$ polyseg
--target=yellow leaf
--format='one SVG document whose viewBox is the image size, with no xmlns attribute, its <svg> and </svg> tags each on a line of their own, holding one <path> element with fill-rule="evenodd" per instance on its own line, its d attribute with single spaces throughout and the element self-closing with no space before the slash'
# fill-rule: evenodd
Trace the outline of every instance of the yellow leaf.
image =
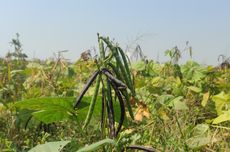
<svg viewBox="0 0 230 152">
<path fill-rule="evenodd" d="M 181 79 L 178 77 L 176 77 L 176 83 L 178 86 L 181 85 Z"/>
<path fill-rule="evenodd" d="M 1 102 L 0 104 L 0 112 L 2 112 L 4 108 L 4 106 Z"/>
<path fill-rule="evenodd" d="M 208 92 L 207 92 L 203 94 L 203 98 L 201 104 L 204 108 L 205 107 L 208 101 L 210 94 L 209 90 Z"/>
</svg>

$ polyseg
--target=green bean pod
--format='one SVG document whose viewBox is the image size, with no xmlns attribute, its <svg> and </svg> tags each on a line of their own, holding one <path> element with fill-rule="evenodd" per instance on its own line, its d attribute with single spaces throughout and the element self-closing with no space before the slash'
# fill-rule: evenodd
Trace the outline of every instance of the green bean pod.
<svg viewBox="0 0 230 152">
<path fill-rule="evenodd" d="M 130 82 L 126 73 L 126 71 L 123 65 L 122 64 L 120 57 L 116 49 L 115 53 L 117 54 L 117 62 L 120 70 L 124 77 L 124 79 L 128 87 L 131 91 L 133 95 L 134 97 L 135 95 L 134 89 L 133 87 L 131 82 Z M 130 102 L 129 98 L 130 100 L 128 93 L 127 93 L 125 97 L 126 98 L 126 102 L 129 113 L 132 119 L 134 119 L 134 117 L 130 103 Z"/>
<path fill-rule="evenodd" d="M 127 59 L 127 57 L 124 52 L 119 46 L 118 49 L 118 50 L 121 55 L 123 61 L 127 76 L 128 80 L 131 85 L 130 88 L 131 86 L 130 90 L 132 91 L 133 96 L 135 96 L 135 91 L 132 79 L 131 74 L 131 73 Z"/>
<path fill-rule="evenodd" d="M 123 64 L 123 62 L 126 62 L 127 67 L 126 68 L 128 68 L 128 64 L 127 60 L 122 62 L 122 60 L 120 56 L 119 55 L 119 50 L 118 48 L 113 46 L 111 42 L 110 42 L 108 38 L 100 37 L 99 38 L 100 40 L 101 38 L 110 49 L 112 51 L 113 55 L 114 56 L 116 61 L 117 67 L 113 66 L 113 64 L 108 64 L 113 70 L 119 79 L 122 75 L 123 77 L 124 82 L 126 82 L 127 86 L 131 91 L 133 95 L 134 96 L 135 96 L 135 92 L 132 81 L 130 79 L 131 79 L 131 75 L 129 79 L 128 76 L 129 77 L 126 70 Z M 127 91 L 122 91 L 125 97 L 128 110 L 130 115 L 133 120 L 134 118 L 133 112 L 129 101 L 129 99 L 130 99 Z M 130 71 L 129 69 L 128 71 Z M 121 78 L 120 80 L 122 80 Z"/>
<path fill-rule="evenodd" d="M 105 53 L 103 41 L 101 39 L 97 40 L 99 41 L 99 47 L 101 60 L 102 62 L 105 58 Z"/>
<path fill-rule="evenodd" d="M 107 103 L 106 101 L 107 105 L 107 109 L 109 121 L 110 135 L 113 139 L 115 136 L 115 118 L 114 114 L 113 99 L 112 101 L 113 97 L 112 99 L 111 85 L 108 79 L 107 80 L 107 90 L 106 88 L 107 94 Z"/>
<path fill-rule="evenodd" d="M 94 73 L 87 82 L 80 94 L 76 100 L 73 106 L 75 108 L 80 104 L 81 100 L 88 89 L 91 85 L 98 75 L 99 73 L 100 75 L 100 71 L 98 70 L 94 72 Z"/>
<path fill-rule="evenodd" d="M 110 79 L 110 81 L 112 81 L 116 84 L 118 89 L 120 90 L 124 97 L 125 97 L 126 103 L 129 113 L 129 115 L 130 115 L 132 119 L 134 119 L 134 115 L 132 109 L 132 108 L 129 101 L 130 101 L 130 98 L 128 94 L 127 90 L 122 88 L 123 89 L 119 89 L 120 87 L 120 84 L 116 82 L 118 81 L 114 81 L 114 79 Z M 119 74 L 115 67 L 111 62 L 110 64 L 108 64 L 113 70 L 116 76 L 119 78 L 120 75 Z M 107 69 L 103 69 L 107 71 L 108 74 L 109 72 L 111 76 L 113 74 Z"/>
<path fill-rule="evenodd" d="M 116 60 L 118 64 L 119 68 L 121 72 L 124 77 L 124 79 L 129 89 L 131 90 L 132 94 L 134 94 L 134 90 L 133 89 L 132 84 L 128 77 L 127 71 L 126 71 L 121 59 L 121 57 L 119 55 L 117 47 L 115 50 L 114 48 L 114 53 L 116 57 Z"/>
<path fill-rule="evenodd" d="M 104 138 L 104 133 L 105 123 L 105 119 L 104 121 L 105 117 L 105 108 L 106 110 L 105 105 L 105 90 L 103 85 L 102 87 L 102 99 L 101 103 L 102 101 L 101 108 L 101 128 L 102 138 Z"/>
<path fill-rule="evenodd" d="M 129 113 L 129 114 L 132 119 L 134 119 L 134 116 L 132 108 L 130 102 L 130 95 L 128 94 L 127 90 L 121 90 L 122 95 L 126 98 L 125 99 L 126 102 L 125 102 L 127 106 Z"/>
<path fill-rule="evenodd" d="M 103 90 L 103 99 L 104 97 L 103 104 L 103 112 L 106 110 L 104 110 L 105 108 L 107 109 L 107 113 L 109 124 L 109 130 L 111 138 L 114 138 L 115 136 L 115 123 L 113 103 L 112 98 L 111 88 L 108 77 L 107 75 L 105 78 L 105 80 L 102 80 Z M 100 55 L 100 60 L 102 68 L 101 66 L 101 71 L 106 71 L 102 69 L 106 69 L 107 65 L 113 57 L 113 55 L 111 51 L 107 57 L 105 55 L 105 51 L 104 44 L 103 40 L 99 38 L 99 33 L 98 36 L 99 45 Z M 113 76 L 108 73 L 106 74 L 113 78 L 114 78 Z M 104 116 L 105 118 L 105 113 L 103 113 L 103 118 Z M 102 131 L 104 131 L 104 128 L 102 128 Z M 104 74 L 105 74 L 105 72 L 101 72 Z M 105 106 L 106 104 L 106 107 Z"/>
<path fill-rule="evenodd" d="M 120 80 L 114 77 L 110 71 L 108 69 L 104 68 L 100 71 L 103 71 L 101 72 L 107 76 L 107 78 L 108 78 L 116 83 L 118 86 L 119 87 L 123 89 L 126 89 L 127 88 L 125 84 Z"/>
<path fill-rule="evenodd" d="M 120 111 L 121 109 L 120 113 L 121 111 L 120 116 L 119 124 L 116 131 L 116 136 L 117 136 L 121 129 L 125 118 L 125 107 L 122 95 L 120 92 L 120 90 L 119 90 L 114 82 L 110 81 L 110 83 L 111 83 L 116 95 L 118 98 L 120 105 Z"/>
<path fill-rule="evenodd" d="M 118 79 L 122 81 L 123 81 L 123 79 L 119 73 L 115 65 L 111 63 L 108 63 L 108 65 L 112 70 L 115 74 Z"/>
<path fill-rule="evenodd" d="M 126 82 L 128 87 L 132 92 L 133 94 L 134 92 L 132 88 L 132 83 L 130 83 L 128 76 L 122 61 L 120 57 L 118 52 L 118 48 L 113 46 L 111 42 L 109 41 L 110 40 L 102 37 L 98 37 L 101 39 L 105 42 L 112 52 L 114 57 L 115 57 L 115 58 L 120 70 L 121 70 L 121 72 L 124 77 L 125 82 Z"/>
<path fill-rule="evenodd" d="M 93 97 L 92 97 L 90 105 L 87 116 L 84 123 L 83 128 L 84 129 L 89 123 L 91 119 L 94 109 L 97 98 L 98 93 L 99 91 L 101 78 L 101 74 L 100 73 L 96 80 L 96 85 Z"/>
</svg>

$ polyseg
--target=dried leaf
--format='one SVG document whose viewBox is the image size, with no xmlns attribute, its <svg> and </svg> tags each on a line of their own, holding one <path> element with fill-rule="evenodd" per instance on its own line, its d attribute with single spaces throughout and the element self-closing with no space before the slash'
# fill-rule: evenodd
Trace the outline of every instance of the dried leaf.
<svg viewBox="0 0 230 152">
<path fill-rule="evenodd" d="M 143 102 L 139 102 L 138 108 L 136 109 L 136 113 L 134 119 L 137 121 L 142 121 L 143 119 L 143 117 L 145 117 L 149 119 L 150 117 L 150 113 L 148 108 Z"/>
<path fill-rule="evenodd" d="M 134 106 L 136 102 L 135 98 L 132 96 L 130 99 L 130 104 Z"/>
<path fill-rule="evenodd" d="M 134 119 L 137 121 L 142 121 L 143 117 L 142 112 L 142 108 L 141 110 L 138 106 Z"/>
</svg>

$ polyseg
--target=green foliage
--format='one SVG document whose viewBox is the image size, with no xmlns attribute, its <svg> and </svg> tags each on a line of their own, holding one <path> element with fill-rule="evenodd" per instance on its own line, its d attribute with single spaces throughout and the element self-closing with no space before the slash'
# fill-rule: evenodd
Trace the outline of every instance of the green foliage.
<svg viewBox="0 0 230 152">
<path fill-rule="evenodd" d="M 187 140 L 186 142 L 190 148 L 195 149 L 199 148 L 208 144 L 211 143 L 211 137 L 209 132 L 210 130 L 209 131 L 209 126 L 206 124 L 198 124 L 197 126 L 193 128 L 192 137 Z"/>
<path fill-rule="evenodd" d="M 212 99 L 215 103 L 216 110 L 218 115 L 218 117 L 213 120 L 213 124 L 218 124 L 225 121 L 229 121 L 230 119 L 230 94 L 226 94 L 223 92 L 220 93 L 212 97 Z"/>
<path fill-rule="evenodd" d="M 206 71 L 205 67 L 204 67 L 193 61 L 188 61 L 186 64 L 181 67 L 181 71 L 183 75 L 186 79 L 187 81 L 188 79 L 188 82 L 192 83 L 196 83 L 203 80 L 204 77 L 205 79 L 205 75 Z"/>
<path fill-rule="evenodd" d="M 183 52 L 176 47 L 165 52 L 172 59 L 165 63 L 158 63 L 146 58 L 130 65 L 126 56 L 119 46 L 107 38 L 99 36 L 99 42 L 100 54 L 93 59 L 84 60 L 80 59 L 74 63 L 69 63 L 63 56 L 64 51 L 59 51 L 56 59 L 28 61 L 24 55 L 18 35 L 12 42 L 13 50 L 6 57 L 0 59 L 0 151 L 27 151 L 33 147 L 43 147 L 51 146 L 53 150 L 60 144 L 51 141 L 72 141 L 63 148 L 65 144 L 61 143 L 63 151 L 75 151 L 79 150 L 92 151 L 116 151 L 129 150 L 129 147 L 153 147 L 159 151 L 229 151 L 230 97 L 229 93 L 230 85 L 230 73 L 226 59 L 222 59 L 224 64 L 217 67 L 201 65 L 191 60 L 182 65 L 178 64 Z M 100 73 L 95 78 L 101 83 L 87 82 L 94 71 Z M 83 95 L 80 104 L 74 109 L 73 105 L 76 101 L 75 96 L 79 97 Z M 90 86 L 83 94 L 85 84 Z M 87 119 L 87 127 L 82 129 Z M 187 46 L 186 50 L 191 52 L 191 48 Z"/>
<path fill-rule="evenodd" d="M 184 98 L 182 96 L 178 96 L 180 97 L 177 97 L 171 101 L 170 101 L 169 105 L 172 105 L 173 106 L 175 110 L 187 110 L 188 108 L 185 102 L 183 102 L 180 100 Z"/>
<path fill-rule="evenodd" d="M 229 110 L 230 108 L 230 94 L 226 94 L 223 92 L 220 93 L 212 97 L 212 99 L 215 103 L 216 109 L 218 115 L 222 114 L 223 112 Z"/>
<path fill-rule="evenodd" d="M 77 120 L 81 122 L 83 122 L 84 121 L 88 111 L 91 99 L 91 97 L 89 96 L 85 96 L 82 100 L 81 104 L 77 109 L 77 111 L 74 110 L 72 106 L 75 99 L 74 97 L 51 97 L 41 98 L 27 99 L 22 101 L 18 101 L 15 105 L 19 110 L 19 115 L 21 118 L 24 114 L 28 119 L 28 115 L 32 115 L 36 120 L 41 121 L 47 124 L 58 122 L 66 120 Z M 93 118 L 95 119 L 99 119 L 100 118 L 101 106 L 101 97 L 98 97 L 97 101 L 96 101 L 94 114 Z M 115 121 L 119 123 L 119 104 L 115 102 L 114 107 L 115 111 L 117 111 L 117 114 L 115 114 Z"/>
<path fill-rule="evenodd" d="M 110 145 L 114 146 L 116 143 L 114 140 L 110 139 L 104 139 L 102 140 L 97 142 L 85 147 L 78 150 L 77 152 L 90 152 L 98 150 L 99 148 L 106 145 Z M 107 150 L 109 150 L 108 148 Z"/>
<path fill-rule="evenodd" d="M 55 142 L 49 142 L 44 144 L 38 145 L 27 152 L 61 152 L 62 148 L 70 142 L 71 141 L 59 141 Z"/>
<path fill-rule="evenodd" d="M 54 122 L 57 122 L 69 119 L 72 117 L 74 117 L 74 111 L 72 107 L 72 103 L 74 99 L 75 98 L 36 98 L 34 99 L 29 99 L 22 101 L 17 102 L 15 105 L 18 108 L 22 109 L 26 109 L 32 111 L 31 115 L 38 120 L 43 122 L 47 124 Z"/>
</svg>

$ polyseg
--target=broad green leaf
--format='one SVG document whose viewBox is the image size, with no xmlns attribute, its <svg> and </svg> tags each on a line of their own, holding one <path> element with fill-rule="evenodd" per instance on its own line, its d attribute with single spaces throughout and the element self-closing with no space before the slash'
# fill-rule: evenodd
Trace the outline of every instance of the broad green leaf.
<svg viewBox="0 0 230 152">
<path fill-rule="evenodd" d="M 194 149 L 199 148 L 208 144 L 211 142 L 211 136 L 206 136 L 208 137 L 204 136 L 195 136 L 193 137 L 192 137 L 187 140 L 186 139 L 186 143 L 189 147 L 190 148 Z"/>
<path fill-rule="evenodd" d="M 211 142 L 211 136 L 209 136 L 209 126 L 206 124 L 197 124 L 199 125 L 195 125 L 197 126 L 193 128 L 192 136 L 193 134 L 193 136 L 187 140 L 186 141 L 186 142 L 189 147 L 193 149 L 195 148 L 199 148 L 208 144 Z"/>
<path fill-rule="evenodd" d="M 216 118 L 214 119 L 213 124 L 218 124 L 222 122 L 229 121 L 230 119 L 230 110 L 227 111 L 220 115 Z"/>
<path fill-rule="evenodd" d="M 140 61 L 132 65 L 132 67 L 134 70 L 141 71 L 145 70 L 145 67 L 146 65 L 144 61 Z"/>
<path fill-rule="evenodd" d="M 74 98 L 60 98 L 54 97 L 56 98 L 45 98 L 29 99 L 22 101 L 20 101 L 15 104 L 17 108 L 30 110 L 32 111 L 31 113 L 34 117 L 36 119 L 45 123 L 50 123 L 54 122 L 61 121 L 71 118 L 72 114 L 70 113 L 74 113 L 74 111 L 72 105 Z"/>
<path fill-rule="evenodd" d="M 35 147 L 28 151 L 29 152 L 60 152 L 63 148 L 63 147 L 67 145 L 70 141 L 59 141 L 55 142 L 50 142 L 43 144 L 35 146 Z"/>
<path fill-rule="evenodd" d="M 197 82 L 201 80 L 206 76 L 205 73 L 208 70 L 204 67 L 203 67 L 197 63 L 193 61 L 188 61 L 185 65 L 181 66 L 181 70 L 184 77 L 185 78 L 190 82 Z"/>
<path fill-rule="evenodd" d="M 204 108 L 205 107 L 208 101 L 210 95 L 209 91 L 203 94 L 203 98 L 201 102 L 201 104 Z"/>
<path fill-rule="evenodd" d="M 154 77 L 152 80 L 152 84 L 158 83 L 160 79 L 161 81 L 162 78 L 158 76 L 159 77 Z"/>
<path fill-rule="evenodd" d="M 189 86 L 188 89 L 193 91 L 197 93 L 200 93 L 202 90 L 200 88 L 193 86 Z"/>
<path fill-rule="evenodd" d="M 192 80 L 196 82 L 203 80 L 204 76 L 205 78 L 204 70 L 201 68 L 197 69 L 195 69 L 195 71 L 193 75 Z"/>
<path fill-rule="evenodd" d="M 226 111 L 230 109 L 230 94 L 226 94 L 223 92 L 220 93 L 212 97 L 212 99 L 215 103 L 216 110 L 218 115 L 220 115 L 224 112 L 222 111 Z"/>
<path fill-rule="evenodd" d="M 198 136 L 203 135 L 209 131 L 209 126 L 206 124 L 198 124 L 198 126 L 197 124 L 195 128 L 193 128 L 193 136 Z"/>
<path fill-rule="evenodd" d="M 162 104 L 170 104 L 168 105 L 172 107 L 173 105 L 172 106 L 171 101 L 172 101 L 174 97 L 175 96 L 171 95 L 165 94 L 167 95 L 159 95 L 161 96 L 157 97 L 157 101 Z"/>
<path fill-rule="evenodd" d="M 184 98 L 182 96 L 178 96 L 180 97 L 177 97 L 171 101 L 170 102 L 169 106 L 173 106 L 175 110 L 187 110 L 188 108 L 186 104 L 187 103 L 180 101 Z"/>
<path fill-rule="evenodd" d="M 163 83 L 163 78 L 159 77 L 154 77 L 151 82 L 152 86 L 155 87 L 160 87 Z"/>
<path fill-rule="evenodd" d="M 28 99 L 21 101 L 18 102 L 14 105 L 18 108 L 22 110 L 24 109 L 32 111 L 28 114 L 32 114 L 36 120 L 43 121 L 41 122 L 48 123 L 57 122 L 70 119 L 73 118 L 73 113 L 77 113 L 77 118 L 80 122 L 85 120 L 89 107 L 91 101 L 91 97 L 87 96 L 84 96 L 82 100 L 80 105 L 79 106 L 75 111 L 73 108 L 73 102 L 75 99 L 75 97 L 67 97 L 63 98 L 53 97 L 40 98 L 32 99 Z M 94 120 L 98 122 L 100 118 L 101 114 L 101 97 L 98 97 L 97 100 L 93 114 L 93 116 Z M 119 123 L 120 115 L 120 111 L 119 104 L 118 102 L 114 102 L 115 121 Z M 18 115 L 22 114 L 24 113 L 18 113 L 20 114 Z"/>
<path fill-rule="evenodd" d="M 60 98 L 56 97 L 44 97 L 46 98 L 25 99 L 27 100 L 20 101 L 15 104 L 15 106 L 21 109 L 35 110 L 39 110 L 53 108 L 58 109 L 56 108 L 65 109 L 72 109 L 72 104 L 75 98 L 73 97 Z"/>
<path fill-rule="evenodd" d="M 188 108 L 185 102 L 180 101 L 176 101 L 175 100 L 174 105 L 175 110 L 187 110 Z"/>
<path fill-rule="evenodd" d="M 31 114 L 35 117 L 34 118 L 47 124 L 54 122 L 58 122 L 61 121 L 66 120 L 72 116 L 73 115 L 64 110 L 53 109 L 49 109 L 47 110 L 42 110 L 35 112 L 34 112 Z"/>
<path fill-rule="evenodd" d="M 114 140 L 110 139 L 104 139 L 100 141 L 92 144 L 83 148 L 80 149 L 76 152 L 88 152 L 95 151 L 101 147 L 101 146 L 106 145 L 115 145 L 116 142 Z"/>
<path fill-rule="evenodd" d="M 157 63 L 156 63 L 153 61 L 149 61 L 147 65 L 146 70 L 148 70 L 149 75 L 151 76 L 155 76 L 159 75 L 159 74 L 161 71 L 161 65 Z"/>
</svg>

